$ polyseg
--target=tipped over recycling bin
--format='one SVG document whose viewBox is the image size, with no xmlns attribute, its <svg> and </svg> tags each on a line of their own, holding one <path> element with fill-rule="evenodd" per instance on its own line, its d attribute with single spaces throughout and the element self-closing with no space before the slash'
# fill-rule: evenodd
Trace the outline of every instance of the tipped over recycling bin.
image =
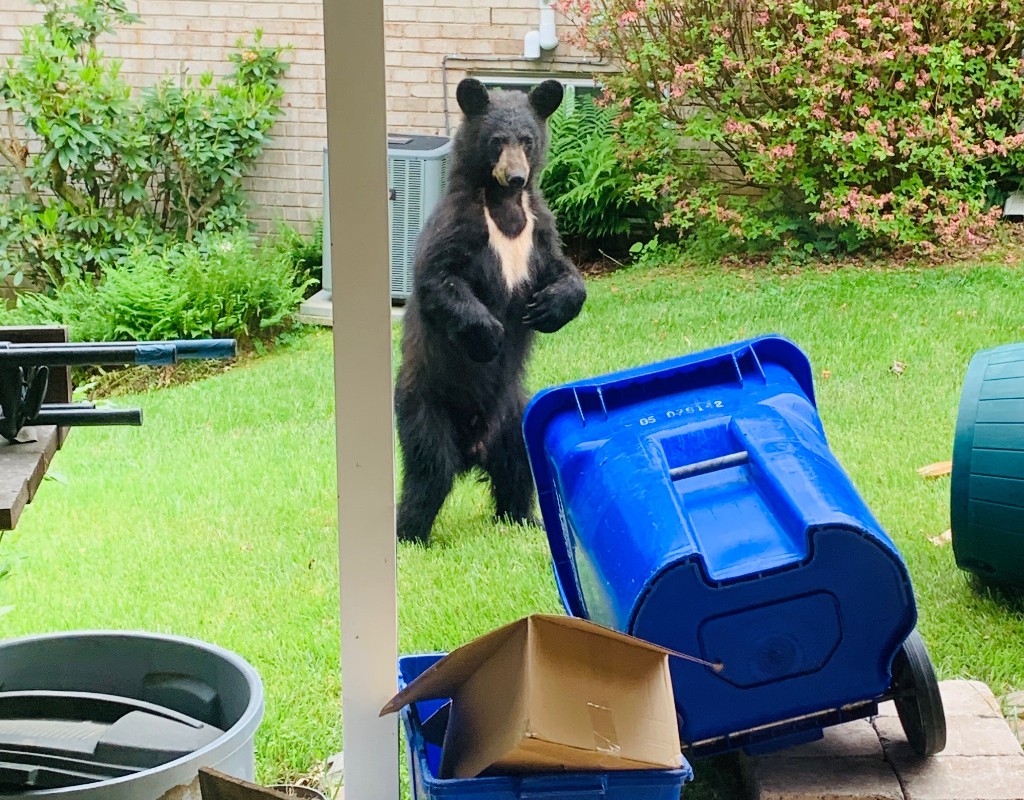
<svg viewBox="0 0 1024 800">
<path fill-rule="evenodd" d="M 195 782 L 199 768 L 206 765 L 247 780 L 254 777 L 254 736 L 263 714 L 263 687 L 255 670 L 238 655 L 203 642 L 172 636 L 126 632 L 75 632 L 34 636 L 0 642 L 0 798 L 39 797 L 75 800 L 163 800 L 167 793 Z"/>
<path fill-rule="evenodd" d="M 778 336 L 765 336 L 693 355 L 544 390 L 531 400 L 524 417 L 524 431 L 558 585 L 567 612 L 722 666 L 720 671 L 678 659 L 671 666 L 681 734 L 686 751 L 697 756 L 738 749 L 757 752 L 819 737 L 823 727 L 874 713 L 878 700 L 894 698 L 912 747 L 924 755 L 944 747 L 945 725 L 938 688 L 923 644 L 915 632 L 916 608 L 906 564 L 830 450 L 816 406 L 810 362 L 794 343 Z"/>
</svg>

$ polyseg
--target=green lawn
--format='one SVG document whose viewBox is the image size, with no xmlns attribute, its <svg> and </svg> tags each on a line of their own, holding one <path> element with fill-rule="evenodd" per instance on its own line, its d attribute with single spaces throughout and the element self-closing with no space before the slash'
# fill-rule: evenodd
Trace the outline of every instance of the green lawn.
<svg viewBox="0 0 1024 800">
<path fill-rule="evenodd" d="M 310 768 L 340 747 L 333 405 L 330 334 L 319 331 L 274 354 L 215 378 L 138 397 L 146 415 L 143 429 L 77 429 L 52 466 L 61 481 L 47 481 L 1 552 L 19 557 L 16 575 L 0 586 L 0 603 L 17 607 L 0 620 L 3 635 L 71 628 L 142 628 L 203 638 L 239 652 L 258 668 L 267 687 L 267 713 L 257 739 L 259 776 L 267 780 Z M 1024 616 L 1021 606 L 975 590 L 954 565 L 951 549 L 927 541 L 948 527 L 948 479 L 923 481 L 914 469 L 949 457 L 961 380 L 971 355 L 980 348 L 1024 339 L 1024 275 L 1016 268 L 984 266 L 970 270 L 805 272 L 797 274 L 705 270 L 645 273 L 626 271 L 590 281 L 590 300 L 581 318 L 561 333 L 540 340 L 528 377 L 532 389 L 774 331 L 791 336 L 809 353 L 815 370 L 819 404 L 832 447 L 909 562 L 920 606 L 921 628 L 941 676 L 985 679 L 997 693 L 1024 686 Z M 525 613 L 559 611 L 543 532 L 493 525 L 486 486 L 471 478 L 461 482 L 439 519 L 432 548 L 402 547 L 399 562 L 401 647 L 404 652 L 450 648 Z M 895 360 L 907 365 L 901 376 L 889 370 Z M 694 789 L 693 799 L 717 794 Z"/>
</svg>

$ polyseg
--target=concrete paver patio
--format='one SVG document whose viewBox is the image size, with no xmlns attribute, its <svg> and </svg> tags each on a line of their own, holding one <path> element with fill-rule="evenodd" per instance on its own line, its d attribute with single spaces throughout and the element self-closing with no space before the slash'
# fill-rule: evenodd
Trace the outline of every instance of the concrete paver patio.
<svg viewBox="0 0 1024 800">
<path fill-rule="evenodd" d="M 909 748 L 892 702 L 882 704 L 876 717 L 826 729 L 824 740 L 752 759 L 748 762 L 752 795 L 758 800 L 1024 800 L 1024 752 L 1010 723 L 1002 715 L 998 701 L 984 683 L 973 681 L 945 681 L 940 684 L 947 721 L 947 746 L 941 754 L 928 759 L 916 758 Z"/>
</svg>

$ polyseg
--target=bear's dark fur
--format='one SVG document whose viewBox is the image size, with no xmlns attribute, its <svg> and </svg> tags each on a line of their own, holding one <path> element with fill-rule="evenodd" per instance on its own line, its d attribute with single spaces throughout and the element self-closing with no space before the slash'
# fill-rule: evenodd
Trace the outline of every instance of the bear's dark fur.
<svg viewBox="0 0 1024 800">
<path fill-rule="evenodd" d="M 489 92 L 478 80 L 466 79 L 458 85 L 457 100 L 466 117 L 456 135 L 447 191 L 421 232 L 414 268 L 414 287 L 404 315 L 403 359 L 396 385 L 396 417 L 404 467 L 404 482 L 398 512 L 398 535 L 401 540 L 427 542 L 436 516 L 459 474 L 478 466 L 489 475 L 497 516 L 521 523 L 533 521 L 534 489 L 521 432 L 521 419 L 526 399 L 521 383 L 534 332 L 555 332 L 578 315 L 586 298 L 584 283 L 575 266 L 563 255 L 554 219 L 535 185 L 547 146 L 546 121 L 562 101 L 563 89 L 557 81 L 545 81 L 527 95 L 520 92 Z"/>
</svg>

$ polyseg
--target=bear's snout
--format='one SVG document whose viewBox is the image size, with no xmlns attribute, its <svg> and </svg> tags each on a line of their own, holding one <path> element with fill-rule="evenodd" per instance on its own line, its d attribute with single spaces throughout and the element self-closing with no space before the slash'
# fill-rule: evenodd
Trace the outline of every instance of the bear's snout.
<svg viewBox="0 0 1024 800">
<path fill-rule="evenodd" d="M 500 156 L 492 172 L 493 176 L 501 186 L 517 190 L 521 189 L 525 186 L 530 174 L 530 165 L 524 149 L 521 145 L 508 145 L 503 148 Z"/>
</svg>

